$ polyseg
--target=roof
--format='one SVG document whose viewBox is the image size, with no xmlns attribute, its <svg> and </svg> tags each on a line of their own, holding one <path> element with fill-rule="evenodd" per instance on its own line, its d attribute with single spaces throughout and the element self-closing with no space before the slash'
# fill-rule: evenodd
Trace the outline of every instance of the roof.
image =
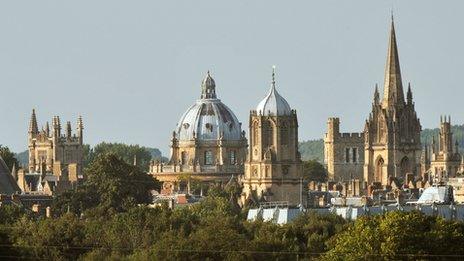
<svg viewBox="0 0 464 261">
<path fill-rule="evenodd" d="M 202 97 L 184 113 L 177 124 L 176 135 L 180 141 L 187 141 L 195 139 L 200 140 L 217 140 L 221 138 L 225 140 L 240 140 L 242 137 L 241 124 L 235 115 L 221 100 L 216 98 L 215 87 L 215 83 L 209 73 L 202 84 Z"/>
<path fill-rule="evenodd" d="M 20 190 L 16 182 L 10 172 L 9 169 L 1 157 L 0 158 L 0 194 L 5 194 L 10 195 L 20 191 Z"/>
<path fill-rule="evenodd" d="M 256 109 L 257 113 L 262 115 L 269 116 L 287 116 L 292 114 L 291 108 L 286 100 L 277 92 L 275 84 L 275 72 L 273 67 L 272 80 L 272 84 L 268 94 L 266 96 L 258 105 Z"/>
</svg>

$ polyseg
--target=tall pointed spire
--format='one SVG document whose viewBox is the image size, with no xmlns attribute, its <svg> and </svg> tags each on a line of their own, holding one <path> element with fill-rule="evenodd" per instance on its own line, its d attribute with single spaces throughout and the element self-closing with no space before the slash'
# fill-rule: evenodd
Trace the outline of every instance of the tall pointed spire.
<svg viewBox="0 0 464 261">
<path fill-rule="evenodd" d="M 400 105 L 401 107 L 404 103 L 404 97 L 400 67 L 398 51 L 397 46 L 393 15 L 392 14 L 391 24 L 391 28 L 390 32 L 389 43 L 385 73 L 384 92 L 383 103 L 383 107 L 395 106 Z"/>
<path fill-rule="evenodd" d="M 34 108 L 32 111 L 31 119 L 30 117 L 29 129 L 29 133 L 33 134 L 37 134 L 38 132 L 38 127 L 36 115 L 35 110 Z"/>
</svg>

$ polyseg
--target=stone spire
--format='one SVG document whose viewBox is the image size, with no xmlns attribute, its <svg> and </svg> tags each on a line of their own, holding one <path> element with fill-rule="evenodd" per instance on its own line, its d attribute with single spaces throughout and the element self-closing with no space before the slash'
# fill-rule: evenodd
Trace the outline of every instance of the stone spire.
<svg viewBox="0 0 464 261">
<path fill-rule="evenodd" d="M 374 98 L 374 103 L 376 106 L 379 102 L 379 95 L 378 86 L 376 83 L 375 87 Z"/>
<path fill-rule="evenodd" d="M 407 99 L 407 104 L 412 104 L 412 98 L 413 100 L 412 96 L 412 92 L 410 83 L 408 83 Z"/>
<path fill-rule="evenodd" d="M 202 82 L 201 86 L 202 90 L 201 99 L 216 99 L 215 86 L 215 82 L 213 78 L 211 76 L 209 71 L 208 71 L 206 76 Z"/>
<path fill-rule="evenodd" d="M 384 108 L 392 106 L 400 106 L 404 105 L 404 97 L 400 67 L 396 38 L 393 16 L 392 15 L 389 43 L 385 73 L 385 75 L 383 105 Z"/>
<path fill-rule="evenodd" d="M 35 110 L 34 108 L 32 111 L 31 119 L 30 117 L 29 129 L 29 133 L 34 134 L 38 134 L 38 127 L 36 115 Z"/>
</svg>

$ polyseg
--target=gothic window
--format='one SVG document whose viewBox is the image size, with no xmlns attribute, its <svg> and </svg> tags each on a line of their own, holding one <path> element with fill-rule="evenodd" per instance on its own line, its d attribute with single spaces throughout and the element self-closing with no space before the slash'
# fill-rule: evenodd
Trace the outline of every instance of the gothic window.
<svg viewBox="0 0 464 261">
<path fill-rule="evenodd" d="M 266 125 L 266 138 L 265 138 L 267 142 L 265 147 L 269 147 L 273 146 L 274 142 L 274 131 L 273 124 L 270 120 Z"/>
<path fill-rule="evenodd" d="M 410 173 L 410 168 L 409 159 L 406 157 L 405 157 L 401 160 L 400 164 L 401 174 L 402 177 L 406 177 L 406 174 L 409 173 Z"/>
<path fill-rule="evenodd" d="M 253 145 L 258 145 L 258 137 L 259 131 L 258 127 L 259 127 L 257 122 L 254 122 L 253 127 L 253 138 L 252 136 L 253 141 Z"/>
<path fill-rule="evenodd" d="M 350 148 L 345 148 L 345 162 L 348 163 L 350 162 Z"/>
<path fill-rule="evenodd" d="M 187 164 L 188 158 L 188 152 L 184 151 L 182 151 L 181 154 L 181 164 L 183 165 Z"/>
<path fill-rule="evenodd" d="M 212 151 L 208 150 L 206 151 L 205 151 L 204 155 L 204 159 L 205 165 L 213 165 L 213 155 Z"/>
<path fill-rule="evenodd" d="M 357 163 L 358 161 L 357 148 L 352 148 L 352 155 L 353 163 Z"/>
<path fill-rule="evenodd" d="M 229 153 L 229 162 L 231 165 L 235 165 L 236 163 L 236 152 L 235 150 L 231 150 Z"/>
<path fill-rule="evenodd" d="M 379 158 L 376 165 L 375 177 L 375 181 L 380 182 L 382 182 L 383 178 L 383 170 L 384 160 L 381 158 Z"/>
<path fill-rule="evenodd" d="M 280 141 L 282 145 L 288 145 L 289 136 L 288 134 L 288 130 L 287 126 L 284 125 L 282 129 L 280 131 Z"/>
</svg>

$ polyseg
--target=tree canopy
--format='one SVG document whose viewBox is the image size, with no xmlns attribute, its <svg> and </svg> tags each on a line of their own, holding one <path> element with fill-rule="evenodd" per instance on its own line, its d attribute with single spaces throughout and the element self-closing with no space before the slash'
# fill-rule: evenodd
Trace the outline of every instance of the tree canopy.
<svg viewBox="0 0 464 261">
<path fill-rule="evenodd" d="M 310 160 L 308 161 L 304 161 L 303 164 L 303 178 L 307 181 L 314 181 L 323 182 L 327 181 L 328 175 L 327 177 L 327 172 L 324 166 L 320 163 L 314 160 Z"/>
<path fill-rule="evenodd" d="M 0 155 L 11 172 L 13 166 L 19 167 L 19 163 L 14 153 L 10 151 L 10 150 L 8 147 L 0 145 Z"/>
</svg>

